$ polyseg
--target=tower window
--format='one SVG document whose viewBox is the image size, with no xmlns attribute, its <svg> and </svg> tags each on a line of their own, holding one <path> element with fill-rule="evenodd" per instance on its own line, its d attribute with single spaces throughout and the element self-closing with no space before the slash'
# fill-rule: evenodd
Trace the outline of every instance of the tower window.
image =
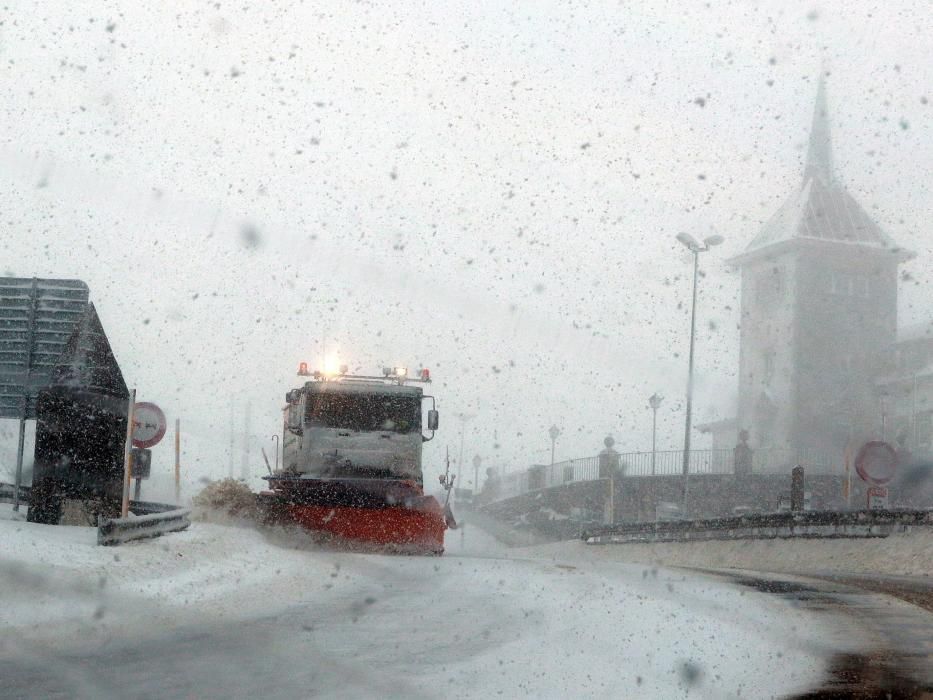
<svg viewBox="0 0 933 700">
<path fill-rule="evenodd" d="M 864 298 L 870 297 L 871 293 L 871 286 L 870 279 L 864 275 L 852 274 L 836 270 L 832 270 L 829 275 L 829 290 L 831 294 Z"/>
<path fill-rule="evenodd" d="M 850 281 L 848 275 L 840 271 L 832 270 L 830 273 L 830 293 L 838 295 L 849 295 L 849 285 Z"/>
<path fill-rule="evenodd" d="M 775 266 L 764 271 L 757 277 L 755 290 L 756 296 L 756 300 L 760 303 L 767 303 L 779 298 L 783 290 L 783 283 L 784 271 L 782 267 Z"/>
</svg>

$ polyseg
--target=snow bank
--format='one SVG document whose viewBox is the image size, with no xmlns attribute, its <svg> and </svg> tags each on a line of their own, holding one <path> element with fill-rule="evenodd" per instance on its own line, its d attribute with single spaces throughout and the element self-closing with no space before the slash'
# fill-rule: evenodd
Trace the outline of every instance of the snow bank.
<svg viewBox="0 0 933 700">
<path fill-rule="evenodd" d="M 25 687 L 33 696 L 125 697 L 128 687 L 140 695 L 219 697 L 609 697 L 772 697 L 801 691 L 821 682 L 827 656 L 848 644 L 830 618 L 794 608 L 773 597 L 741 590 L 706 578 L 610 561 L 582 567 L 572 556 L 506 552 L 475 526 L 447 534 L 448 555 L 442 558 L 377 556 L 310 549 L 301 539 L 197 521 L 185 532 L 114 548 L 96 547 L 93 528 L 37 525 L 0 518 L 0 578 L 5 600 L 0 609 L 0 667 L 6 668 L 14 695 Z M 117 648 L 125 658 L 147 660 L 120 666 L 111 661 Z M 595 547 L 572 552 L 599 561 Z"/>
<path fill-rule="evenodd" d="M 0 584 L 14 602 L 0 607 L 0 628 L 16 628 L 21 638 L 48 637 L 47 627 L 51 622 L 62 627 L 56 641 L 67 641 L 71 632 L 80 634 L 93 630 L 104 631 L 114 619 L 124 628 L 151 614 L 165 625 L 208 613 L 223 618 L 231 613 L 256 612 L 265 593 L 274 594 L 276 589 L 299 589 L 310 574 L 325 578 L 333 568 L 326 555 L 320 560 L 308 557 L 306 552 L 279 547 L 254 530 L 199 523 L 188 530 L 152 540 L 133 542 L 114 548 L 96 546 L 96 528 L 72 526 L 47 526 L 10 519 L 10 506 L 0 506 Z M 261 565 L 265 561 L 273 562 L 272 569 Z"/>
</svg>

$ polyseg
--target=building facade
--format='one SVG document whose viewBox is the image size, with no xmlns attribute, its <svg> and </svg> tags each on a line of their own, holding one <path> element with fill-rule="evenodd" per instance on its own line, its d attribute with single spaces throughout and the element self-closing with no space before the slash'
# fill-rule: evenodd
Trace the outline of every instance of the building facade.
<svg viewBox="0 0 933 700">
<path fill-rule="evenodd" d="M 933 457 L 933 323 L 928 322 L 899 328 L 897 342 L 889 356 L 888 371 L 877 381 L 881 402 L 883 433 L 884 438 L 909 451 L 917 458 L 928 461 Z"/>
<path fill-rule="evenodd" d="M 898 265 L 913 255 L 900 247 L 877 225 L 841 183 L 834 168 L 825 85 L 820 80 L 802 182 L 741 254 L 728 261 L 741 273 L 741 309 L 738 408 L 734 430 L 748 430 L 750 444 L 754 449 L 774 448 L 818 455 L 841 464 L 847 445 L 880 435 L 883 412 L 879 380 L 890 366 L 891 348 L 896 345 Z"/>
</svg>

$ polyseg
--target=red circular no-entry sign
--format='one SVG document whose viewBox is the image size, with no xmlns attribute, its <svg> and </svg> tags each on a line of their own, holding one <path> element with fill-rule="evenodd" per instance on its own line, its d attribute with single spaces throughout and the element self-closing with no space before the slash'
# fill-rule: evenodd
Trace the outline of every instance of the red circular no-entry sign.
<svg viewBox="0 0 933 700">
<path fill-rule="evenodd" d="M 897 453 L 890 444 L 880 441 L 870 441 L 861 447 L 856 456 L 855 461 L 856 472 L 862 480 L 878 486 L 888 483 L 893 478 L 897 464 Z"/>
<path fill-rule="evenodd" d="M 136 402 L 134 409 L 134 419 L 133 446 L 141 448 L 149 448 L 159 443 L 165 434 L 167 425 L 164 413 L 156 404 L 148 402 Z"/>
</svg>

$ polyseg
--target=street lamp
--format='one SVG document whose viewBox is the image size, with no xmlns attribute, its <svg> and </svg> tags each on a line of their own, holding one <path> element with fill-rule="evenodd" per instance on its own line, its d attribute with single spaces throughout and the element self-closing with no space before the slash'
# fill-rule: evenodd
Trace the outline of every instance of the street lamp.
<svg viewBox="0 0 933 700">
<path fill-rule="evenodd" d="M 458 470 L 463 470 L 463 465 L 464 437 L 465 424 L 477 417 L 475 414 L 467 414 L 462 412 L 457 415 L 461 422 L 460 441 L 460 448 L 458 464 Z"/>
<path fill-rule="evenodd" d="M 560 435 L 561 431 L 556 425 L 552 425 L 548 432 L 552 443 L 551 454 L 551 465 L 555 464 L 555 454 L 556 438 Z"/>
<path fill-rule="evenodd" d="M 655 476 L 656 470 L 656 426 L 657 412 L 663 400 L 663 397 L 655 392 L 648 400 L 650 408 L 653 410 L 652 444 L 651 474 Z"/>
<path fill-rule="evenodd" d="M 702 245 L 687 233 L 682 232 L 676 235 L 676 239 L 694 254 L 691 320 L 686 407 L 684 446 L 682 472 L 684 477 L 683 490 L 683 507 L 686 508 L 687 488 L 687 481 L 689 469 L 692 410 L 693 379 L 694 371 L 694 351 L 697 295 L 698 267 L 699 254 L 707 251 L 723 242 L 723 237 L 717 234 L 705 238 Z"/>
<path fill-rule="evenodd" d="M 472 460 L 474 468 L 474 476 L 473 485 L 474 495 L 479 493 L 479 489 L 478 476 L 480 467 L 482 462 L 482 458 L 478 455 L 474 455 Z"/>
</svg>

